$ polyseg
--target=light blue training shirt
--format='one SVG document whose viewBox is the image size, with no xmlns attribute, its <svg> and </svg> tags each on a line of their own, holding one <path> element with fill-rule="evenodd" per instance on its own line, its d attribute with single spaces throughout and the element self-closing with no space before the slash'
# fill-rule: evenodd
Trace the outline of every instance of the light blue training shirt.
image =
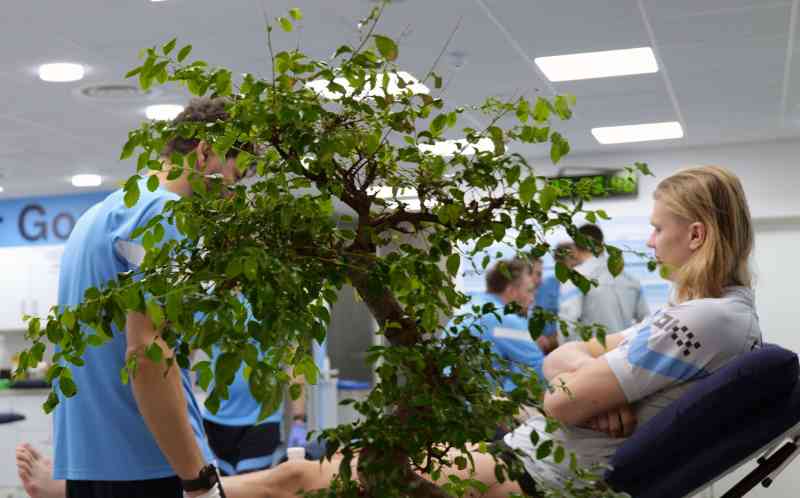
<svg viewBox="0 0 800 498">
<path fill-rule="evenodd" d="M 70 367 L 79 392 L 73 398 L 61 398 L 54 412 L 54 479 L 119 481 L 156 479 L 176 475 L 156 443 L 138 410 L 130 384 L 124 385 L 120 378 L 120 371 L 124 365 L 127 345 L 125 331 L 114 329 L 113 339 L 100 347 L 88 347 L 84 355 L 85 367 Z M 139 183 L 141 196 L 137 204 L 130 209 L 125 207 L 122 189 L 111 193 L 106 199 L 89 209 L 77 222 L 66 244 L 60 267 L 58 302 L 60 306 L 73 306 L 82 302 L 86 289 L 93 287 L 101 288 L 120 273 L 136 269 L 145 252 L 138 242 L 130 239 L 131 233 L 162 211 L 166 202 L 179 199 L 177 195 L 161 188 L 151 193 L 143 180 Z M 182 381 L 191 423 L 207 462 L 213 461 L 205 439 L 199 407 L 193 395 L 187 372 L 182 371 Z M 174 226 L 163 222 L 166 234 L 163 240 L 178 239 L 182 236 Z"/>
<path fill-rule="evenodd" d="M 248 382 L 244 376 L 245 363 L 243 362 L 235 377 L 233 382 L 229 387 L 229 398 L 221 400 L 219 408 L 216 414 L 212 414 L 204 405 L 202 409 L 203 418 L 220 425 L 229 426 L 251 426 L 257 424 L 261 406 L 251 393 Z M 261 423 L 281 423 L 283 419 L 283 406 L 282 406 Z M 213 369 L 221 352 L 219 348 L 215 346 L 213 350 L 212 363 Z M 209 387 L 209 392 L 213 387 L 213 383 Z"/>
<path fill-rule="evenodd" d="M 472 305 L 482 306 L 486 303 L 493 303 L 500 319 L 492 313 L 485 314 L 476 321 L 475 326 L 470 328 L 471 333 L 490 342 L 493 351 L 501 357 L 511 362 L 511 371 L 520 373 L 520 364 L 533 368 L 538 374 L 540 379 L 544 379 L 542 369 L 544 355 L 536 343 L 531 337 L 528 330 L 528 318 L 513 314 L 503 314 L 504 305 L 498 296 L 487 292 L 473 295 L 470 302 L 462 308 L 462 312 L 471 312 Z M 510 378 L 505 378 L 501 386 L 507 393 L 517 388 Z M 457 326 L 462 328 L 470 321 L 468 320 Z M 449 323 L 448 330 L 454 325 Z"/>
</svg>

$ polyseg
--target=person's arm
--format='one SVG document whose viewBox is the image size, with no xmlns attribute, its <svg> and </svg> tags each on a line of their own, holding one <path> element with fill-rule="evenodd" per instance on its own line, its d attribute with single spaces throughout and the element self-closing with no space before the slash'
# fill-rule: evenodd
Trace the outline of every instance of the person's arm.
<svg viewBox="0 0 800 498">
<path fill-rule="evenodd" d="M 625 337 L 624 333 L 617 333 L 606 336 L 605 342 L 605 346 L 599 342 L 595 337 L 588 341 L 578 341 L 567 343 L 558 347 L 545 358 L 543 368 L 544 374 L 548 381 L 552 382 L 558 375 L 576 371 L 591 360 L 599 357 L 609 351 L 613 350 L 623 341 Z"/>
<path fill-rule="evenodd" d="M 595 417 L 618 410 L 627 405 L 628 401 L 617 378 L 609 366 L 605 358 L 593 358 L 586 354 L 584 363 L 575 371 L 560 373 L 550 380 L 552 389 L 545 393 L 544 408 L 547 414 L 564 424 L 576 426 L 589 422 Z"/>
<path fill-rule="evenodd" d="M 151 320 L 144 314 L 132 312 L 127 315 L 126 329 L 127 347 L 126 358 L 136 357 L 136 370 L 131 381 L 132 388 L 140 413 L 162 452 L 180 479 L 195 479 L 205 464 L 202 453 L 197 443 L 188 418 L 187 405 L 182 386 L 179 367 L 175 364 L 166 373 L 166 359 L 172 357 L 173 352 L 160 337 Z M 161 347 L 164 359 L 158 363 L 154 363 L 144 354 L 145 348 L 154 341 Z M 204 491 L 187 493 L 188 497 L 202 495 Z"/>
</svg>

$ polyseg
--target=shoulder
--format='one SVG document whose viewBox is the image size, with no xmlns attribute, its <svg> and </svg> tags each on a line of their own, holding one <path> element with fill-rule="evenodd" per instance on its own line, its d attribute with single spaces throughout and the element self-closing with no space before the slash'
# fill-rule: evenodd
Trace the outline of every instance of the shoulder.
<svg viewBox="0 0 800 498">
<path fill-rule="evenodd" d="M 668 307 L 654 315 L 652 323 L 653 327 L 687 342 L 706 344 L 718 350 L 738 349 L 752 333 L 755 316 L 755 310 L 752 298 L 752 292 L 747 289 L 738 288 L 718 298 L 708 298 L 692 300 L 676 305 Z"/>
</svg>

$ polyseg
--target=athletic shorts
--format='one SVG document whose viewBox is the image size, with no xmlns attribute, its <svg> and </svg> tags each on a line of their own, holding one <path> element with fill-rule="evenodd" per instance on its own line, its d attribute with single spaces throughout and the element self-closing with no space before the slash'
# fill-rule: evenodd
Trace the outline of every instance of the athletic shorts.
<svg viewBox="0 0 800 498">
<path fill-rule="evenodd" d="M 176 476 L 166 478 L 134 481 L 100 481 L 66 480 L 66 498 L 183 498 L 183 492 L 180 481 Z"/>
<path fill-rule="evenodd" d="M 218 460 L 218 467 L 223 475 L 229 475 L 240 474 L 268 468 L 272 465 L 272 455 L 281 443 L 280 423 L 268 423 L 251 426 L 227 426 L 204 420 L 204 426 L 207 438 L 212 451 Z"/>
</svg>

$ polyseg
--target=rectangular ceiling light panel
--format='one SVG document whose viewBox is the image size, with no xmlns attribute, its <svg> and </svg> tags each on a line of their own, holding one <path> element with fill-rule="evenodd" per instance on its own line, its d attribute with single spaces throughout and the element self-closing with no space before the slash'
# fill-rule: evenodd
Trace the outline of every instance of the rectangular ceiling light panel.
<svg viewBox="0 0 800 498">
<path fill-rule="evenodd" d="M 681 124 L 677 122 L 661 122 L 653 123 L 592 128 L 591 133 L 600 144 L 615 144 L 637 142 L 661 140 L 682 138 L 684 136 Z"/>
<path fill-rule="evenodd" d="M 534 60 L 536 64 L 551 82 L 569 81 L 630 75 L 652 73 L 658 72 L 658 65 L 651 47 L 641 47 L 638 48 L 580 53 L 556 56 L 539 57 Z"/>
</svg>

